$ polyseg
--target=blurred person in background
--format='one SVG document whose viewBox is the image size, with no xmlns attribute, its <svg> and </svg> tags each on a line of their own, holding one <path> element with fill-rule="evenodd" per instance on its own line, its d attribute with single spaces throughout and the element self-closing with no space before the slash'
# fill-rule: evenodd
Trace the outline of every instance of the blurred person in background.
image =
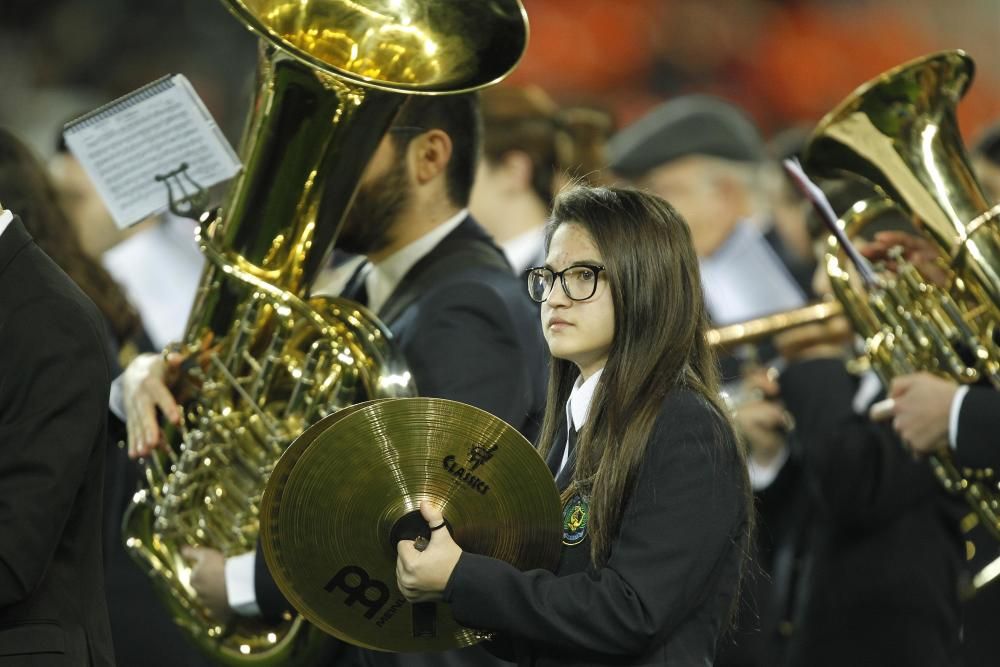
<svg viewBox="0 0 1000 667">
<path fill-rule="evenodd" d="M 597 183 L 604 164 L 604 146 L 612 131 L 612 118 L 599 110 L 577 108 L 561 110 L 540 87 L 497 86 L 481 93 L 484 129 L 483 149 L 470 202 L 470 211 L 502 248 L 517 275 L 543 263 L 543 229 L 555 195 L 570 179 L 578 179 L 586 183 Z"/>
<path fill-rule="evenodd" d="M 960 664 L 960 612 L 958 586 L 963 554 L 959 524 L 966 511 L 963 500 L 944 491 L 928 464 L 914 459 L 887 425 L 873 424 L 867 410 L 886 392 L 872 369 L 858 375 L 850 373 L 847 362 L 854 358 L 853 336 L 844 317 L 805 326 L 776 335 L 775 344 L 787 363 L 778 380 L 782 400 L 794 419 L 793 458 L 797 461 L 807 494 L 800 501 L 808 506 L 805 547 L 787 662 L 791 666 L 893 665 L 926 666 Z M 870 187 L 855 183 L 829 187 L 833 210 L 845 213 L 855 202 L 875 195 Z M 870 239 L 880 229 L 912 229 L 907 219 L 894 210 L 867 224 L 863 237 Z M 812 214 L 818 260 L 825 249 L 826 229 Z M 821 260 L 815 283 L 818 293 L 829 293 L 829 282 Z"/>
<path fill-rule="evenodd" d="M 776 133 L 767 142 L 767 152 L 774 164 L 774 169 L 769 171 L 767 182 L 771 203 L 770 211 L 774 222 L 774 229 L 780 236 L 784 245 L 796 261 L 796 267 L 801 266 L 814 271 L 815 264 L 812 242 L 806 221 L 810 208 L 810 204 L 797 189 L 789 178 L 785 177 L 781 164 L 787 159 L 800 158 L 812 128 L 801 126 L 794 126 Z"/>
<path fill-rule="evenodd" d="M 56 153 L 48 165 L 60 204 L 71 222 L 87 254 L 100 262 L 125 291 L 140 313 L 150 339 L 157 350 L 181 339 L 204 262 L 203 257 L 195 242 L 195 223 L 167 212 L 123 230 L 118 228 L 84 168 L 68 149 L 60 134 Z"/>
<path fill-rule="evenodd" d="M 700 94 L 671 99 L 613 137 L 608 147 L 611 171 L 669 201 L 688 222 L 700 261 L 705 298 L 714 326 L 732 324 L 804 305 L 810 290 L 808 269 L 787 250 L 773 223 L 767 173 L 772 167 L 759 131 L 742 110 L 720 99 Z M 788 464 L 787 434 L 790 422 L 777 396 L 778 387 L 760 365 L 774 357 L 773 347 L 765 346 L 743 346 L 720 360 L 727 390 L 733 397 L 734 423 L 751 450 L 750 475 L 760 516 L 758 538 L 754 546 L 756 565 L 762 572 L 752 580 L 748 602 L 741 607 L 736 646 L 722 647 L 718 665 L 778 665 L 787 634 L 795 574 L 801 491 L 794 463 Z"/>
<path fill-rule="evenodd" d="M 742 110 L 720 99 L 704 95 L 681 96 L 665 103 L 614 136 L 609 145 L 610 168 L 616 174 L 672 202 L 689 223 L 702 264 L 709 274 L 703 279 L 714 324 L 729 324 L 801 304 L 810 290 L 811 272 L 791 254 L 775 228 L 766 182 L 772 168 L 761 134 Z M 742 271 L 748 261 L 759 264 L 758 281 L 746 281 L 743 272 L 733 281 L 734 273 Z"/>
<path fill-rule="evenodd" d="M 56 152 L 49 160 L 47 164 L 49 174 L 58 196 L 58 201 L 73 227 L 85 252 L 99 262 L 104 253 L 141 228 L 142 222 L 123 231 L 117 226 L 90 178 L 78 160 L 69 150 L 60 131 L 57 142 Z"/>
<path fill-rule="evenodd" d="M 893 426 L 904 442 L 917 454 L 926 455 L 948 448 L 960 465 L 973 468 L 987 468 L 1000 467 L 1000 445 L 995 444 L 993 435 L 996 431 L 992 423 L 997 416 L 1000 396 L 991 386 L 961 386 L 953 380 L 924 372 L 898 378 L 894 381 L 890 396 L 893 400 L 890 411 L 884 415 L 894 417 Z M 936 266 L 941 254 L 930 241 L 918 235 L 891 232 L 879 234 L 866 250 L 868 257 L 877 260 L 885 259 L 891 249 L 899 249 L 918 269 L 925 278 L 940 287 L 946 287 L 949 276 Z M 989 201 L 1000 203 L 1000 122 L 986 130 L 974 144 L 970 152 L 973 170 Z"/>
<path fill-rule="evenodd" d="M 98 307 L 107 324 L 109 342 L 123 368 L 140 348 L 147 352 L 151 348 L 143 328 L 142 320 L 122 289 L 89 251 L 70 218 L 56 202 L 62 200 L 40 161 L 19 139 L 7 130 L 0 130 L 0 183 L 4 189 L 6 204 L 18 214 L 39 247 L 60 266 Z"/>
<path fill-rule="evenodd" d="M 26 228 L 37 244 L 95 303 L 104 320 L 109 357 L 117 361 L 113 370 L 116 375 L 140 352 L 149 352 L 153 349 L 137 312 L 115 280 L 88 251 L 70 220 L 59 205 L 54 185 L 41 162 L 11 133 L 0 129 L 0 192 L 5 193 L 5 204 L 18 212 Z M 194 666 L 202 664 L 197 655 L 184 643 L 180 633 L 154 593 L 149 580 L 125 551 L 121 526 L 123 513 L 137 486 L 138 470 L 127 458 L 126 451 L 118 444 L 125 434 L 119 422 L 111 420 L 105 450 L 103 547 L 105 592 L 108 598 L 112 637 L 118 662 L 123 665 L 171 666 L 180 664 Z"/>
</svg>

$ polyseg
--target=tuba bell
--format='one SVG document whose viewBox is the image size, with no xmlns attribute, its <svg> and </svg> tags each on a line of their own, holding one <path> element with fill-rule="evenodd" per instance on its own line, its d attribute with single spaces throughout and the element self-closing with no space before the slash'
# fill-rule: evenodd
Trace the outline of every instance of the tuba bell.
<svg viewBox="0 0 1000 667">
<path fill-rule="evenodd" d="M 176 386 L 184 417 L 178 428 L 164 427 L 168 445 L 145 460 L 145 487 L 136 494 L 124 517 L 123 531 L 130 554 L 151 577 L 177 622 L 216 663 L 228 665 L 289 665 L 309 663 L 321 636 L 297 616 L 275 625 L 241 617 L 227 622 L 213 618 L 199 601 L 190 583 L 191 569 L 179 553 L 184 545 L 212 547 L 229 556 L 254 550 L 259 529 L 258 508 L 266 480 L 282 452 L 299 433 L 329 413 L 362 400 L 414 395 L 415 385 L 385 326 L 363 307 L 345 300 L 314 297 L 310 289 L 334 248 L 338 230 L 366 164 L 407 96 L 467 93 L 502 80 L 519 61 L 527 42 L 527 19 L 520 0 L 462 3 L 444 0 L 221 0 L 230 12 L 261 39 L 257 89 L 240 148 L 245 167 L 221 208 L 202 217 L 197 240 L 207 262 L 180 346 L 189 359 Z"/>
<path fill-rule="evenodd" d="M 880 272 L 875 283 L 859 290 L 835 235 L 829 238 L 824 264 L 834 292 L 857 333 L 865 339 L 865 353 L 886 387 L 895 376 L 926 370 L 965 384 L 988 381 L 1000 389 L 1000 354 L 996 328 L 1000 318 L 1000 206 L 991 206 L 974 177 L 959 134 L 954 109 L 972 81 L 973 63 L 963 51 L 949 51 L 926 56 L 894 68 L 860 87 L 821 121 L 806 144 L 805 169 L 818 177 L 861 177 L 886 196 L 859 202 L 838 223 L 848 238 L 858 235 L 865 225 L 889 209 L 901 211 L 938 250 L 940 268 L 947 277 L 945 285 L 934 285 L 898 253 L 894 272 Z M 992 470 L 959 469 L 945 452 L 930 458 L 935 474 L 947 490 L 962 495 L 985 528 L 1000 541 L 1000 493 Z"/>
</svg>

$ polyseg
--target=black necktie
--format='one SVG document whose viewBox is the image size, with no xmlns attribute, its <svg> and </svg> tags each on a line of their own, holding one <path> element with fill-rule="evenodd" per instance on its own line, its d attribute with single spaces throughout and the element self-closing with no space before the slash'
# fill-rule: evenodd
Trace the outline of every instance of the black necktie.
<svg viewBox="0 0 1000 667">
<path fill-rule="evenodd" d="M 342 293 L 342 297 L 356 302 L 364 306 L 368 306 L 368 297 L 366 285 L 367 267 L 367 263 L 363 263 L 348 281 Z"/>
<path fill-rule="evenodd" d="M 574 453 L 577 434 L 576 429 L 570 426 L 568 432 L 566 447 L 566 463 L 558 473 L 556 477 L 557 487 L 560 491 L 568 486 L 572 480 L 574 468 Z"/>
</svg>

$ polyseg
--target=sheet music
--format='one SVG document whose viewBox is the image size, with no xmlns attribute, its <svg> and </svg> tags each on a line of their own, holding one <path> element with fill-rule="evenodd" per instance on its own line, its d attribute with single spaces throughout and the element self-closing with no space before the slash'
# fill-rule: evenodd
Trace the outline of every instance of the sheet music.
<svg viewBox="0 0 1000 667">
<path fill-rule="evenodd" d="M 66 125 L 64 132 L 67 145 L 91 178 L 118 226 L 124 228 L 169 208 L 168 188 L 157 177 L 175 173 L 186 163 L 186 175 L 204 189 L 233 177 L 241 168 L 240 161 L 184 75 L 173 75 L 158 80 Z M 194 187 L 187 188 L 193 194 Z"/>
</svg>

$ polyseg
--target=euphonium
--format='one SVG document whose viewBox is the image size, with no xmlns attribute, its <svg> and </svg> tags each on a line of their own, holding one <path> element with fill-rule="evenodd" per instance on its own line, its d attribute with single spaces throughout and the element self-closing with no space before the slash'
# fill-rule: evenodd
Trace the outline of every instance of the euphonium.
<svg viewBox="0 0 1000 667">
<path fill-rule="evenodd" d="M 961 383 L 988 381 L 1000 389 L 1000 354 L 995 337 L 1000 315 L 1000 231 L 997 226 L 998 206 L 991 207 L 973 174 L 958 132 L 954 108 L 972 80 L 973 63 L 964 52 L 952 51 L 930 55 L 897 67 L 858 89 L 817 125 L 806 148 L 805 169 L 820 176 L 850 175 L 863 177 L 889 198 L 860 202 L 839 222 L 849 238 L 889 207 L 897 207 L 937 246 L 949 284 L 933 285 L 899 255 L 893 273 L 881 272 L 876 284 L 860 290 L 851 278 L 836 237 L 831 235 L 824 263 L 832 288 L 857 332 L 865 339 L 865 353 L 886 386 L 896 376 L 923 370 L 949 376 Z M 931 459 L 936 475 L 947 489 L 963 495 L 986 528 L 1000 540 L 1000 495 L 991 471 L 958 470 L 945 452 Z"/>
<path fill-rule="evenodd" d="M 307 662 L 316 642 L 307 641 L 312 631 L 297 617 L 272 626 L 244 618 L 220 623 L 201 606 L 190 584 L 190 568 L 179 553 L 183 545 L 201 545 L 221 550 L 227 556 L 254 550 L 258 529 L 257 509 L 266 479 L 283 449 L 305 428 L 328 413 L 363 399 L 413 395 L 414 385 L 384 326 L 362 307 L 342 300 L 312 297 L 310 287 L 332 252 L 338 228 L 367 162 L 408 94 L 449 94 L 473 91 L 502 79 L 519 60 L 527 42 L 526 16 L 520 1 L 458 2 L 447 0 L 221 0 L 232 13 L 262 39 L 257 93 L 240 148 L 245 167 L 220 210 L 202 217 L 198 241 L 208 261 L 181 345 L 193 363 L 180 380 L 183 422 L 178 429 L 166 429 L 169 446 L 146 461 L 147 488 L 137 494 L 126 515 L 124 529 L 129 552 L 153 578 L 178 622 L 212 658 L 223 664 L 288 665 Z"/>
</svg>

